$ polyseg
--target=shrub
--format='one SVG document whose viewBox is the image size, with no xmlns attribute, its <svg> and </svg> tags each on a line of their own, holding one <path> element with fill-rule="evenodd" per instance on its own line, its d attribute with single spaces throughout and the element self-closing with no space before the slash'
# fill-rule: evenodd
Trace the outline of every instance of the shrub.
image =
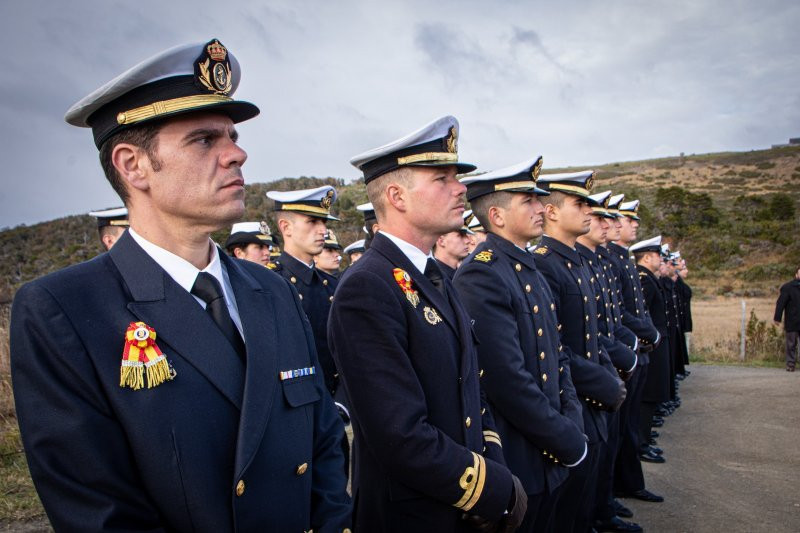
<svg viewBox="0 0 800 533">
<path fill-rule="evenodd" d="M 745 358 L 749 360 L 755 360 L 779 362 L 783 361 L 783 352 L 784 340 L 779 330 L 773 324 L 767 325 L 765 320 L 759 320 L 754 311 L 751 310 L 750 316 L 745 328 Z M 741 332 L 738 337 L 741 339 Z"/>
</svg>

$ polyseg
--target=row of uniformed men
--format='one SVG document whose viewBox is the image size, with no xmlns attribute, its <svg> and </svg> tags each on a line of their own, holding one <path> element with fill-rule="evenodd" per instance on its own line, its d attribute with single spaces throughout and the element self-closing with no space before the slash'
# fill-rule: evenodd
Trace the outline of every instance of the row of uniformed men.
<svg viewBox="0 0 800 533">
<path fill-rule="evenodd" d="M 173 48 L 130 69 L 73 106 L 65 118 L 73 125 L 91 127 L 108 177 L 131 212 L 132 226 L 107 254 L 28 284 L 16 294 L 11 327 L 12 373 L 21 432 L 34 482 L 55 529 L 114 529 L 340 531 L 351 526 L 360 531 L 584 531 L 599 514 L 593 510 L 601 466 L 608 466 L 609 414 L 626 403 L 626 379 L 639 375 L 642 346 L 656 345 L 662 337 L 647 316 L 643 295 L 631 277 L 633 304 L 625 294 L 628 252 L 621 247 L 616 290 L 601 258 L 595 236 L 577 246 L 597 217 L 589 204 L 592 173 L 540 176 L 541 157 L 489 174 L 456 178 L 477 168 L 458 159 L 459 123 L 450 115 L 350 160 L 362 173 L 376 216 L 368 251 L 336 283 L 317 270 L 309 257 L 291 254 L 293 244 L 321 246 L 318 228 L 329 216 L 335 190 L 274 194 L 285 255 L 275 272 L 224 256 L 210 241 L 210 232 L 240 219 L 244 211 L 243 152 L 232 125 L 259 114 L 255 105 L 231 99 L 241 76 L 238 62 L 218 40 Z M 430 253 L 441 237 L 464 226 L 465 194 L 487 234 L 451 279 Z M 352 510 L 346 490 L 342 425 L 329 396 L 342 390 L 353 416 Z M 620 325 L 627 311 L 642 328 L 628 336 Z M 303 285 L 321 286 L 328 298 L 313 298 Z M 546 231 L 532 255 L 523 247 Z M 123 347 L 121 362 L 109 354 Z"/>
<path fill-rule="evenodd" d="M 655 310 L 657 318 L 673 311 L 673 320 L 649 320 L 658 294 L 676 294 L 664 284 L 673 282 L 665 270 L 682 258 L 663 249 L 659 237 L 634 244 L 638 226 L 638 201 L 623 202 L 623 195 L 591 194 L 593 172 L 540 175 L 541 157 L 517 165 L 479 176 L 462 178 L 473 209 L 465 212 L 462 227 L 438 237 L 432 251 L 441 272 L 453 283 L 487 348 L 477 352 L 483 372 L 489 372 L 483 384 L 494 413 L 499 439 L 504 442 L 504 459 L 522 480 L 529 500 L 527 525 L 534 530 L 566 530 L 641 531 L 641 526 L 621 519 L 633 514 L 613 497 L 615 493 L 650 501 L 663 500 L 645 489 L 640 461 L 664 462 L 661 450 L 652 445 L 651 424 L 657 410 L 666 415 L 680 404 L 675 393 L 674 374 L 683 375 L 684 358 L 671 357 L 662 338 L 677 342 L 678 304 Z M 327 321 L 337 282 L 338 264 L 327 261 L 325 249 L 335 253 L 342 248 L 325 225 L 337 192 L 331 186 L 307 190 L 266 193 L 276 204 L 276 221 L 284 241 L 284 251 L 269 257 L 276 246 L 266 222 L 235 223 L 225 246 L 232 256 L 260 263 L 287 277 L 296 288 L 312 327 L 325 382 L 347 422 L 347 400 L 338 385 L 339 376 L 326 339 Z M 371 203 L 359 206 L 365 217 L 364 230 L 372 240 L 379 226 Z M 102 226 L 124 226 L 122 211 L 94 212 Z M 581 428 L 579 441 L 587 440 L 580 457 L 572 457 L 568 451 L 574 428 Z M 571 406 L 561 396 L 573 387 L 579 404 Z M 651 294 L 650 276 L 659 276 L 658 292 Z M 345 251 L 363 252 L 359 241 Z M 547 230 L 538 246 L 527 245 Z M 628 253 L 633 252 L 639 266 L 634 267 Z M 657 361 L 647 377 L 650 357 Z M 658 392 L 666 387 L 671 390 L 669 398 Z M 564 343 L 572 357 L 563 357 Z"/>
</svg>

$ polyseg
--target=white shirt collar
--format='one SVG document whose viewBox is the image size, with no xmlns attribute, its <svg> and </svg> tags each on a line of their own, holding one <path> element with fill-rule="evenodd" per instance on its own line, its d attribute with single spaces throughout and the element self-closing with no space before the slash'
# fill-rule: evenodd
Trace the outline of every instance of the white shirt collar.
<svg viewBox="0 0 800 533">
<path fill-rule="evenodd" d="M 418 270 L 421 274 L 425 272 L 427 262 L 429 258 L 433 258 L 432 254 L 426 254 L 421 250 L 415 246 L 401 239 L 382 230 L 378 231 L 391 240 Z"/>
<path fill-rule="evenodd" d="M 129 232 L 133 238 L 155 262 L 167 272 L 173 280 L 190 293 L 198 274 L 202 272 L 189 262 L 173 253 L 150 242 L 130 227 Z M 224 279 L 217 248 L 209 240 L 209 246 L 213 248 L 211 261 L 202 271 L 211 274 L 224 286 Z"/>
<path fill-rule="evenodd" d="M 136 232 L 133 228 L 129 228 L 129 233 L 135 241 L 173 280 L 190 293 L 200 270 L 184 259 L 150 242 Z M 228 274 L 223 267 L 219 255 L 219 249 L 209 239 L 209 245 L 212 249 L 211 261 L 202 271 L 209 273 L 218 280 L 222 288 L 227 307 L 232 319 L 242 335 L 243 329 L 235 298 Z M 206 303 L 199 298 L 192 295 L 197 302 L 205 309 Z"/>
</svg>

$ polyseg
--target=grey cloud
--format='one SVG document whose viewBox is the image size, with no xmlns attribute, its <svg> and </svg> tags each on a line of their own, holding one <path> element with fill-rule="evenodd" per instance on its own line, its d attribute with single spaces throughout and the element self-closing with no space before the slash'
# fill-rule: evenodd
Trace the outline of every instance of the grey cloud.
<svg viewBox="0 0 800 533">
<path fill-rule="evenodd" d="M 484 73 L 492 67 L 492 61 L 476 42 L 469 40 L 461 34 L 442 24 L 423 23 L 416 26 L 414 34 L 414 43 L 427 57 L 430 63 L 450 79 L 457 80 L 473 77 L 477 71 Z"/>
<path fill-rule="evenodd" d="M 515 53 L 518 47 L 523 46 L 527 46 L 538 52 L 549 62 L 560 71 L 566 73 L 570 71 L 562 65 L 544 45 L 538 33 L 533 30 L 528 30 L 515 26 L 513 28 L 513 34 L 510 39 L 512 53 Z"/>
</svg>

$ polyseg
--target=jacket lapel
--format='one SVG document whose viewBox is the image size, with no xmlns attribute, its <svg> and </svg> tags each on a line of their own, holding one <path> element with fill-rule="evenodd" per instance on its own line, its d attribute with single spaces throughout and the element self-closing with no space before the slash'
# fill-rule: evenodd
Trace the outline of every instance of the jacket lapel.
<svg viewBox="0 0 800 533">
<path fill-rule="evenodd" d="M 237 476 L 241 476 L 246 466 L 257 450 L 268 422 L 274 396 L 274 389 L 278 383 L 277 356 L 274 348 L 277 338 L 276 311 L 270 292 L 260 284 L 242 267 L 224 254 L 220 254 L 224 267 L 227 271 L 236 300 L 243 328 L 247 355 L 247 366 L 240 419 L 236 458 L 236 466 Z"/>
<path fill-rule="evenodd" d="M 137 318 L 155 329 L 159 342 L 170 346 L 176 355 L 190 364 L 239 409 L 242 405 L 242 394 L 244 378 L 244 366 L 233 349 L 210 317 L 189 293 L 177 284 L 126 232 L 109 252 L 112 260 L 122 276 L 131 296 L 128 308 Z M 180 379 L 180 369 L 176 368 L 178 373 L 175 379 Z"/>
<path fill-rule="evenodd" d="M 438 312 L 455 333 L 459 333 L 458 323 L 455 317 L 453 308 L 441 293 L 437 290 L 426 276 L 416 268 L 402 251 L 387 237 L 378 232 L 369 247 L 384 255 L 393 265 L 406 271 L 412 279 L 415 288 L 424 295 L 427 300 L 431 302 Z M 455 290 L 450 282 L 445 279 L 446 288 L 453 294 Z"/>
</svg>

